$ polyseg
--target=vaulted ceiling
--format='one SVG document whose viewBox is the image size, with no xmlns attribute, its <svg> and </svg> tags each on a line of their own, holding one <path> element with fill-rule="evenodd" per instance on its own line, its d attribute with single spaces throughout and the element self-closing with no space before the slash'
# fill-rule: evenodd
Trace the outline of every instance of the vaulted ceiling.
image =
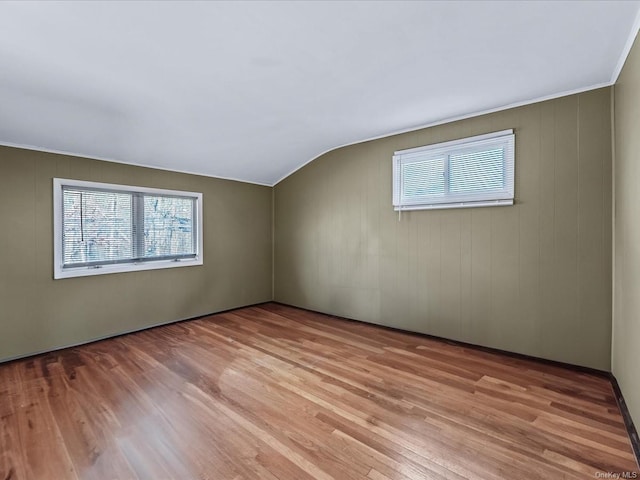
<svg viewBox="0 0 640 480">
<path fill-rule="evenodd" d="M 324 152 L 346 144 L 508 106 L 611 84 L 615 80 L 637 30 L 638 1 L 499 1 L 215 2 L 0 2 L 0 143 L 271 185 Z"/>
</svg>

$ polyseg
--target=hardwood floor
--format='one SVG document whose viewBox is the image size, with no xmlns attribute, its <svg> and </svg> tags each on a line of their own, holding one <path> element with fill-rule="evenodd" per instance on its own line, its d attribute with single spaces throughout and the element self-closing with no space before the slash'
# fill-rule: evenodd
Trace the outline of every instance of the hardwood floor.
<svg viewBox="0 0 640 480">
<path fill-rule="evenodd" d="M 233 479 L 246 478 L 281 479 L 553 479 L 606 478 L 599 474 L 639 471 L 608 379 L 525 360 L 509 357 L 274 304 L 267 304 L 158 328 L 11 363 L 0 365 L 0 479 Z"/>
</svg>

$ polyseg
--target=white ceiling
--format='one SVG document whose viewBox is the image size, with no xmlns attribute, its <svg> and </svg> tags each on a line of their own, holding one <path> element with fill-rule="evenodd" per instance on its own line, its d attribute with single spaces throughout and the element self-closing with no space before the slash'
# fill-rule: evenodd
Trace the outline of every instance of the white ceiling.
<svg viewBox="0 0 640 480">
<path fill-rule="evenodd" d="M 602 1 L 506 2 L 462 1 L 249 2 L 0 2 L 0 142 L 154 167 L 272 185 L 326 150 L 374 137 L 533 100 L 610 84 L 615 79 L 635 31 L 639 2 Z"/>
</svg>

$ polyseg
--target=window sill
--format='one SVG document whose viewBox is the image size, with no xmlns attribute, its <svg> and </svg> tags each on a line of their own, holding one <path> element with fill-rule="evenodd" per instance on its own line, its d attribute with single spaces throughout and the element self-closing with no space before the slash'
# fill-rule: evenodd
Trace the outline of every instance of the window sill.
<svg viewBox="0 0 640 480">
<path fill-rule="evenodd" d="M 100 275 L 118 273 L 164 269 L 180 267 L 198 266 L 203 264 L 202 256 L 192 259 L 184 259 L 179 261 L 169 260 L 154 261 L 134 263 L 128 263 L 109 265 L 104 265 L 97 267 L 84 267 L 64 268 L 60 267 L 54 269 L 54 279 L 59 279 Z"/>
<path fill-rule="evenodd" d="M 461 202 L 444 203 L 436 204 L 420 204 L 412 205 L 394 206 L 394 211 L 432 210 L 439 209 L 467 208 L 480 207 L 509 206 L 514 204 L 514 200 L 495 200 L 493 201 Z"/>
</svg>

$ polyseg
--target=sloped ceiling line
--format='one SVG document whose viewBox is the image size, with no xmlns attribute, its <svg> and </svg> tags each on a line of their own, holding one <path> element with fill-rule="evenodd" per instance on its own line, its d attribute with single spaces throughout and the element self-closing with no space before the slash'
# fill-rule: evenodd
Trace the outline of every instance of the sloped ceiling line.
<svg viewBox="0 0 640 480">
<path fill-rule="evenodd" d="M 0 144 L 16 146 L 272 186 L 316 157 L 341 146 L 613 84 L 638 30 L 639 1 L 546 2 L 457 1 L 267 2 L 106 2 L 0 2 Z"/>
</svg>

